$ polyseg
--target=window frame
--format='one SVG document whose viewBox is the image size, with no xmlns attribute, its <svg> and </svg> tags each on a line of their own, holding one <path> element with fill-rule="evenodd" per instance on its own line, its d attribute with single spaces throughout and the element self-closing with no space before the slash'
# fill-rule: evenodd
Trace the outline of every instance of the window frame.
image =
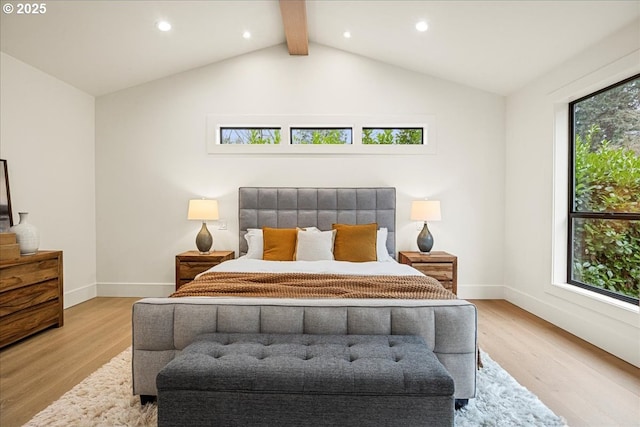
<svg viewBox="0 0 640 427">
<path fill-rule="evenodd" d="M 434 155 L 438 153 L 437 144 L 436 116 L 432 115 L 321 115 L 240 115 L 206 114 L 206 152 L 210 155 L 327 155 L 402 155 L 406 156 L 423 155 Z M 351 128 L 352 144 L 290 144 L 290 128 Z M 362 128 L 422 128 L 423 144 L 396 144 L 382 145 L 362 143 Z M 280 144 L 220 144 L 220 128 L 234 128 L 281 128 Z"/>
<path fill-rule="evenodd" d="M 608 91 L 636 79 L 640 78 L 640 74 L 635 74 L 616 83 L 611 84 L 603 88 L 574 100 L 568 103 L 568 189 L 567 230 L 566 279 L 568 284 L 635 305 L 639 305 L 639 300 L 632 297 L 611 291 L 573 279 L 573 264 L 574 260 L 573 253 L 574 242 L 573 237 L 575 219 L 587 219 L 618 220 L 629 221 L 636 220 L 640 221 L 640 213 L 600 212 L 578 212 L 575 208 L 575 134 L 574 117 L 575 105 L 580 102 Z"/>
<path fill-rule="evenodd" d="M 228 130 L 249 130 L 247 131 L 256 130 L 265 130 L 280 131 L 280 139 L 282 134 L 282 128 L 279 126 L 219 126 L 217 138 L 219 137 L 220 145 L 233 146 L 233 145 L 237 146 L 242 145 L 253 145 L 251 144 L 237 144 L 233 143 L 229 144 L 222 142 L 223 136 L 223 131 Z M 279 145 L 274 143 L 272 144 L 263 144 L 266 145 Z"/>
<path fill-rule="evenodd" d="M 363 141 L 363 145 L 370 146 L 390 145 L 395 146 L 425 146 L 425 135 L 426 131 L 425 127 L 419 126 L 363 126 L 361 130 L 363 136 L 364 135 L 365 130 L 396 130 L 400 131 L 405 130 L 413 130 L 420 131 L 420 144 L 395 144 L 397 143 L 389 144 L 365 144 Z"/>
<path fill-rule="evenodd" d="M 322 145 L 329 146 L 327 145 L 340 146 L 350 146 L 354 144 L 354 130 L 352 126 L 336 126 L 308 125 L 303 126 L 289 126 L 289 136 L 288 145 L 297 146 L 310 146 L 314 145 L 314 144 L 308 144 L 294 143 L 294 132 L 299 130 L 304 131 L 330 131 L 335 130 L 344 131 L 348 131 L 349 135 L 349 142 L 341 144 L 315 144 L 315 145 Z"/>
</svg>

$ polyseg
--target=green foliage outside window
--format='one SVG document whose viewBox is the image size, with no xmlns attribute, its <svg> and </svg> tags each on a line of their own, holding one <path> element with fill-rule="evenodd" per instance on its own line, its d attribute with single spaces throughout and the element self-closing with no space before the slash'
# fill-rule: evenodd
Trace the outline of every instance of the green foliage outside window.
<svg viewBox="0 0 640 427">
<path fill-rule="evenodd" d="M 362 143 L 364 144 L 389 145 L 393 144 L 404 145 L 419 145 L 423 144 L 423 129 L 419 128 L 363 128 Z"/>
<path fill-rule="evenodd" d="M 607 219 L 575 218 L 573 234 L 573 278 L 581 282 L 637 299 L 639 295 L 640 273 L 640 221 Z M 584 138 L 577 134 L 575 144 L 575 210 L 582 212 L 604 212 L 635 213 L 640 212 L 640 157 L 630 148 L 612 146 L 608 140 L 602 140 L 599 146 L 593 143 L 594 136 L 602 134 L 598 126 L 592 126 Z"/>
<path fill-rule="evenodd" d="M 622 147 L 615 147 L 606 139 L 601 141 L 597 149 L 593 150 L 593 136 L 599 133 L 600 129 L 594 125 L 583 139 L 580 135 L 576 135 L 575 152 L 575 210 L 585 212 L 618 212 L 627 213 L 640 212 L 640 156 L 630 149 Z"/>
<path fill-rule="evenodd" d="M 280 130 L 273 130 L 271 133 L 265 134 L 259 130 L 251 129 L 249 139 L 249 144 L 279 144 L 281 136 L 280 134 Z"/>
<path fill-rule="evenodd" d="M 583 100 L 576 104 L 576 108 L 574 120 L 575 134 L 581 136 L 584 140 L 590 132 L 590 148 L 595 151 L 603 140 L 609 141 L 613 146 L 629 148 L 640 156 L 640 79 L 636 78 L 624 84 L 614 87 Z"/>
<path fill-rule="evenodd" d="M 317 145 L 324 144 L 351 144 L 351 129 L 309 129 L 295 128 L 291 130 L 291 144 L 313 144 Z"/>
<path fill-rule="evenodd" d="M 573 131 L 573 197 L 569 215 L 571 228 L 570 245 L 571 281 L 611 292 L 622 299 L 638 302 L 640 282 L 640 76 L 636 75 L 624 81 L 572 103 L 571 108 Z"/>
<path fill-rule="evenodd" d="M 281 144 L 281 132 L 280 128 L 222 127 L 220 131 L 220 144 L 248 145 Z M 423 145 L 423 128 L 363 128 L 362 143 L 372 145 Z M 352 144 L 352 128 L 291 128 L 291 144 L 328 145 L 339 145 Z"/>
<path fill-rule="evenodd" d="M 281 139 L 281 134 L 280 129 L 274 128 L 221 128 L 221 144 L 279 144 Z"/>
</svg>

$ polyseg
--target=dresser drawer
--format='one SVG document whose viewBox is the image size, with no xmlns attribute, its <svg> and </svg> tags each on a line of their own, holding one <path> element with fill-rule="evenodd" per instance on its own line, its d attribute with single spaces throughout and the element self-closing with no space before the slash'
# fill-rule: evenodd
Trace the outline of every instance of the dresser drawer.
<svg viewBox="0 0 640 427">
<path fill-rule="evenodd" d="M 59 264 L 58 259 L 49 259 L 40 261 L 3 267 L 0 271 L 0 292 L 4 292 L 9 290 L 31 285 L 37 283 L 52 279 L 57 278 L 59 274 Z"/>
<path fill-rule="evenodd" d="M 60 326 L 60 315 L 59 302 L 55 300 L 40 305 L 5 316 L 0 318 L 0 348 L 17 340 L 49 327 L 57 325 Z"/>
<path fill-rule="evenodd" d="M 0 318 L 24 309 L 35 306 L 44 302 L 57 299 L 59 294 L 59 283 L 57 278 L 33 285 L 18 288 L 5 292 L 0 293 Z"/>
</svg>

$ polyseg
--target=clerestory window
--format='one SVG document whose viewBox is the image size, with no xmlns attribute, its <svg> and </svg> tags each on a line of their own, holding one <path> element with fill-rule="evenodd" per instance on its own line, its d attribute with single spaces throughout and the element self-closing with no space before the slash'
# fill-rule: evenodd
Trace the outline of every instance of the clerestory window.
<svg viewBox="0 0 640 427">
<path fill-rule="evenodd" d="M 423 135 L 424 131 L 423 127 L 405 128 L 378 128 L 364 127 L 362 134 L 362 143 L 372 145 L 424 145 L 424 139 Z"/>
<path fill-rule="evenodd" d="M 220 127 L 220 140 L 221 144 L 280 144 L 281 132 L 280 128 L 252 127 Z"/>
<path fill-rule="evenodd" d="M 352 128 L 331 128 L 325 127 L 311 128 L 304 127 L 297 128 L 291 127 L 291 144 L 301 144 L 324 145 L 328 144 L 337 145 L 352 144 Z"/>
</svg>

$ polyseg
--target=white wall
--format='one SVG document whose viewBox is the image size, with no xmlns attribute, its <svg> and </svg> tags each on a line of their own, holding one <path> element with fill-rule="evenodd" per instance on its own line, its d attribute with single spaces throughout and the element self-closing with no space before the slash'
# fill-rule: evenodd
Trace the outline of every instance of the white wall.
<svg viewBox="0 0 640 427">
<path fill-rule="evenodd" d="M 640 22 L 635 22 L 530 84 L 507 98 L 506 140 L 505 273 L 506 299 L 631 363 L 640 366 L 640 318 L 638 308 L 603 297 L 591 296 L 575 287 L 566 285 L 567 163 L 567 103 L 573 100 L 640 72 Z"/>
<path fill-rule="evenodd" d="M 41 232 L 40 249 L 63 250 L 65 308 L 96 296 L 95 179 L 94 98 L 87 94 L 6 54 L 1 53 L 0 89 L 1 123 L 0 141 L 1 157 L 7 159 L 14 221 L 18 222 L 18 211 L 30 212 L 29 219 Z"/>
<path fill-rule="evenodd" d="M 462 297 L 500 297 L 503 283 L 504 155 L 504 98 L 495 95 L 426 76 L 319 45 L 311 45 L 309 57 L 291 57 L 284 44 L 97 98 L 96 103 L 97 269 L 100 295 L 167 295 L 174 283 L 174 255 L 193 248 L 199 225 L 186 220 L 187 200 L 193 197 L 216 197 L 220 203 L 221 216 L 228 222 L 228 231 L 213 229 L 216 248 L 238 250 L 237 189 L 241 186 L 395 186 L 397 190 L 398 250 L 415 250 L 416 226 L 408 220 L 411 199 L 428 197 L 442 200 L 443 221 L 429 225 L 435 237 L 435 250 L 447 250 L 459 256 L 459 286 Z M 434 155 L 404 156 L 345 155 L 214 155 L 206 153 L 206 117 L 210 114 L 238 114 L 435 115 L 438 153 Z"/>
</svg>

